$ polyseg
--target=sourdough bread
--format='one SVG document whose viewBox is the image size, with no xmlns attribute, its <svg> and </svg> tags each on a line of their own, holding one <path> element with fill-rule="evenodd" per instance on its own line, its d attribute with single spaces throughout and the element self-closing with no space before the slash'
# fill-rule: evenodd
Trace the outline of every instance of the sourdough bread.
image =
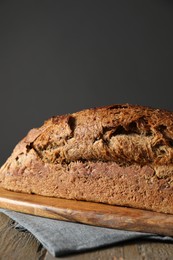
<svg viewBox="0 0 173 260">
<path fill-rule="evenodd" d="M 0 186 L 12 191 L 24 192 L 69 199 L 84 200 L 145 209 L 168 213 L 173 213 L 173 113 L 168 111 L 139 106 L 124 104 L 84 110 L 76 113 L 60 116 L 53 117 L 44 123 L 44 125 L 37 129 L 32 129 L 28 134 L 15 148 L 12 154 L 0 170 Z"/>
</svg>

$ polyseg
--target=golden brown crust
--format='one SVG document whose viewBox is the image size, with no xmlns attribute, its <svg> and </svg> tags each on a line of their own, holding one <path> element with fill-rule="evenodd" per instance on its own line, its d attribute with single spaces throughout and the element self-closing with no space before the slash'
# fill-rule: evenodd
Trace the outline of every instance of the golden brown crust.
<svg viewBox="0 0 173 260">
<path fill-rule="evenodd" d="M 69 115 L 55 117 L 46 122 L 51 125 L 47 130 L 42 133 L 33 144 L 34 149 L 35 149 L 45 162 L 60 163 L 64 161 L 67 162 L 78 160 L 91 160 L 114 161 L 124 164 L 138 163 L 143 165 L 150 163 L 162 165 L 168 163 L 173 163 L 173 113 L 171 112 L 139 106 L 121 105 L 115 105 L 113 106 L 85 110 Z"/>
<path fill-rule="evenodd" d="M 114 204 L 124 205 L 155 210 L 165 212 L 173 213 L 172 201 L 173 163 L 173 113 L 168 111 L 140 106 L 125 104 L 123 105 L 115 105 L 92 109 L 88 109 L 68 115 L 57 116 L 50 119 L 40 128 L 31 130 L 28 134 L 16 147 L 11 156 L 0 170 L 0 176 L 1 186 L 10 189 L 25 192 L 31 192 L 49 196 L 78 199 L 90 200 Z M 131 189 L 127 188 L 129 182 L 134 187 Z M 93 191 L 92 196 L 88 185 L 92 186 Z M 111 194 L 107 190 L 109 183 Z M 81 195 L 81 187 L 84 191 L 83 195 Z M 76 175 L 75 187 L 73 180 Z M 144 206 L 145 197 L 147 197 L 147 201 Z M 106 174 L 103 169 L 108 169 Z M 151 198 L 153 192 L 155 197 Z M 138 168 L 137 175 L 135 169 Z M 96 171 L 96 176 L 92 174 Z M 76 187 L 80 184 L 80 188 Z M 100 184 L 102 188 L 98 188 Z M 59 181 L 62 180 L 63 184 Z"/>
</svg>

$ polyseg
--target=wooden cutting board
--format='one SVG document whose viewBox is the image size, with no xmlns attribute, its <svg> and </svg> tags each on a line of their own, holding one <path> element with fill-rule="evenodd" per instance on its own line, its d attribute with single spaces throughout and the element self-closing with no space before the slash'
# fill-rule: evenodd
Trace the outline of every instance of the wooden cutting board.
<svg viewBox="0 0 173 260">
<path fill-rule="evenodd" d="M 81 223 L 98 226 L 121 229 L 126 230 L 139 231 L 159 234 L 164 235 L 173 236 L 173 215 L 170 214 L 158 213 L 150 211 L 114 206 L 97 203 L 86 202 L 80 201 L 60 199 L 20 193 L 8 191 L 0 188 L 0 207 L 3 208 L 13 210 L 19 212 L 55 219 Z"/>
</svg>

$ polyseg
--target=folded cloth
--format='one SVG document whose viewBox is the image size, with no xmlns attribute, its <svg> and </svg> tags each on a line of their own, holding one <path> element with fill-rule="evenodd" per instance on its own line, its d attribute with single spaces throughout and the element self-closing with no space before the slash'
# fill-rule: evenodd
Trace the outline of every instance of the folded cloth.
<svg viewBox="0 0 173 260">
<path fill-rule="evenodd" d="M 148 233 L 134 232 L 101 227 L 91 226 L 83 224 L 67 222 L 35 216 L 2 209 L 0 209 L 0 213 L 1 212 L 7 215 L 19 224 L 16 225 L 17 228 L 25 229 L 32 233 L 42 244 L 53 256 L 63 256 L 68 255 L 72 253 L 77 253 L 87 251 L 92 249 L 101 248 L 105 247 L 109 245 L 114 245 L 118 243 L 131 240 L 142 239 L 158 240 L 163 241 L 168 241 L 173 242 L 173 238 L 165 236 L 160 236 Z"/>
</svg>

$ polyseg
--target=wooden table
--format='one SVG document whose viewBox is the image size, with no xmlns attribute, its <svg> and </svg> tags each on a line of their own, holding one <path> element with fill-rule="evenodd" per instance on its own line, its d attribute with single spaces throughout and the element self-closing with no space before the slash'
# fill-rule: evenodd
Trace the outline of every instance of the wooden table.
<svg viewBox="0 0 173 260">
<path fill-rule="evenodd" d="M 72 260 L 77 260 L 81 259 L 86 260 L 105 260 L 139 260 L 173 260 L 173 244 L 169 243 L 153 242 L 142 241 L 142 242 L 135 241 L 118 245 L 111 247 L 105 249 L 95 250 L 91 252 L 79 254 L 61 258 L 55 258 L 48 253 L 47 251 L 40 243 L 31 233 L 27 232 L 22 232 L 21 230 L 15 229 L 13 225 L 14 221 L 5 215 L 0 212 L 0 260 L 51 260 L 55 259 Z"/>
</svg>

